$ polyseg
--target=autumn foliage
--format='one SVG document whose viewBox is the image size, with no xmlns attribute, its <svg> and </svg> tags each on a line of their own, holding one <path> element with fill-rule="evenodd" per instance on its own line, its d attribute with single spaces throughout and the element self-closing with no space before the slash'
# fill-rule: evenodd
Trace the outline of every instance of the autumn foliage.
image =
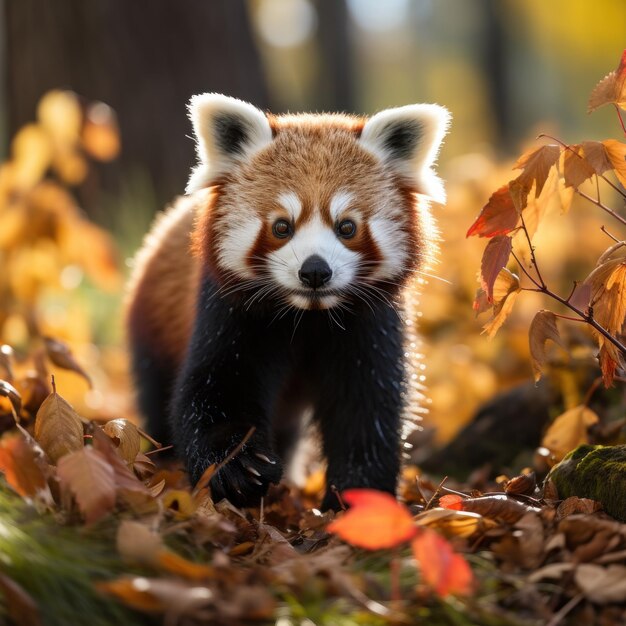
<svg viewBox="0 0 626 626">
<path fill-rule="evenodd" d="M 566 314 L 543 310 L 538 312 L 530 326 L 530 351 L 536 380 L 540 379 L 546 359 L 545 346 L 548 339 L 564 347 L 557 324 L 558 319 L 584 322 L 591 327 L 599 348 L 598 356 L 605 385 L 612 385 L 617 368 L 623 368 L 626 348 L 622 342 L 622 330 L 626 313 L 626 266 L 625 243 L 605 229 L 609 245 L 585 278 L 577 282 L 568 296 L 559 295 L 550 288 L 540 269 L 538 258 L 541 252 L 533 244 L 533 238 L 542 221 L 549 203 L 555 195 L 560 197 L 562 213 L 568 213 L 573 194 L 577 194 L 608 214 L 621 226 L 626 225 L 626 220 L 604 202 L 603 196 L 613 193 L 625 200 L 626 196 L 621 185 L 626 185 L 626 144 L 612 139 L 601 141 L 584 141 L 570 145 L 558 141 L 529 150 L 518 159 L 513 168 L 522 172 L 494 193 L 468 231 L 466 235 L 488 238 L 480 269 L 480 286 L 474 304 L 477 314 L 492 309 L 493 317 L 483 328 L 489 336 L 494 336 L 511 312 L 516 299 L 522 291 L 537 291 L 554 300 Z M 603 79 L 594 89 L 589 102 L 590 112 L 605 104 L 614 104 L 621 125 L 624 130 L 620 108 L 626 100 L 626 50 L 618 68 Z M 595 183 L 595 194 L 590 195 L 580 187 L 591 178 Z M 512 261 L 515 265 L 514 272 L 507 267 Z"/>
<path fill-rule="evenodd" d="M 196 486 L 189 485 L 180 466 L 159 460 L 165 447 L 142 432 L 130 406 L 127 369 L 117 361 L 103 377 L 104 348 L 91 346 L 83 316 L 66 315 L 65 323 L 55 325 L 47 300 L 55 299 L 57 311 L 89 281 L 99 289 L 117 290 L 122 280 L 113 238 L 83 214 L 74 191 L 90 177 L 90 162 L 112 160 L 121 148 L 113 113 L 104 103 L 87 103 L 73 93 L 56 91 L 43 98 L 35 120 L 14 138 L 10 160 L 0 168 L 0 257 L 4 266 L 0 281 L 0 415 L 0 552 L 17 545 L 20 557 L 0 563 L 0 588 L 9 616 L 18 626 L 65 623 L 48 619 L 50 594 L 62 598 L 74 624 L 92 623 L 87 597 L 130 611 L 116 623 L 219 624 L 241 623 L 304 624 L 519 624 L 520 616 L 557 625 L 574 612 L 578 623 L 622 624 L 624 616 L 626 531 L 617 511 L 611 519 L 591 497 L 564 497 L 551 478 L 542 484 L 543 476 L 580 444 L 611 442 L 623 429 L 623 416 L 607 426 L 591 399 L 601 386 L 600 377 L 580 394 L 566 375 L 570 393 L 543 434 L 531 468 L 495 477 L 486 463 L 463 482 L 432 480 L 413 464 L 404 470 L 396 497 L 371 490 L 349 490 L 341 495 L 346 511 L 321 513 L 316 507 L 325 488 L 323 471 L 317 468 L 300 488 L 287 482 L 272 488 L 259 508 L 243 510 L 212 499 L 208 480 L 222 467 L 213 465 Z M 549 143 L 528 150 L 514 163 L 515 175 L 506 185 L 493 179 L 476 206 L 486 203 L 466 234 L 487 241 L 479 270 L 479 288 L 472 307 L 478 313 L 493 312 L 483 330 L 493 337 L 530 291 L 550 301 L 530 321 L 528 352 L 536 381 L 548 373 L 552 354 L 579 351 L 563 324 L 591 328 L 605 385 L 621 383 L 625 354 L 622 333 L 626 309 L 626 244 L 610 227 L 605 228 L 606 249 L 565 296 L 552 287 L 535 236 L 544 226 L 549 204 L 559 203 L 564 221 L 575 196 L 623 227 L 626 223 L 617 208 L 626 196 L 626 144 L 613 138 L 565 144 L 548 137 Z M 589 101 L 590 112 L 608 103 L 619 113 L 625 104 L 626 53 L 616 70 L 599 82 Z M 64 555 L 71 561 L 86 540 L 89 563 L 96 545 L 110 560 L 109 567 L 71 577 L 59 567 Z M 472 362 L 462 371 L 461 384 L 451 379 L 454 364 L 444 363 L 447 385 L 462 393 L 471 373 L 481 388 L 489 377 Z M 86 410 L 71 397 L 100 397 L 101 410 Z M 39 532 L 62 547 L 41 558 Z M 53 578 L 37 578 L 51 560 Z M 124 381 L 121 390 L 109 384 L 115 376 Z M 14 524 L 13 509 L 25 515 Z M 456 349 L 457 362 L 468 352 Z"/>
</svg>

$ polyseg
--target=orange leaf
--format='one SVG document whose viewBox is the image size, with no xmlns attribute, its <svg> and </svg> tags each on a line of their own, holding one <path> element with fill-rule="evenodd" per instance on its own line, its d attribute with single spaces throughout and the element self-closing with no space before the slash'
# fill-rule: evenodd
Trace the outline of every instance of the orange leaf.
<svg viewBox="0 0 626 626">
<path fill-rule="evenodd" d="M 215 576 L 215 569 L 211 566 L 193 562 L 169 550 L 163 549 L 155 555 L 156 562 L 160 567 L 168 572 L 194 581 L 206 579 Z"/>
<path fill-rule="evenodd" d="M 622 54 L 618 68 L 607 75 L 596 85 L 591 94 L 588 105 L 588 113 L 592 112 L 603 105 L 613 103 L 622 108 L 626 108 L 626 49 Z"/>
<path fill-rule="evenodd" d="M 496 308 L 494 317 L 488 323 L 483 326 L 483 333 L 485 333 L 492 339 L 511 313 L 516 299 L 521 290 L 518 288 L 509 293 Z"/>
<path fill-rule="evenodd" d="M 481 263 L 481 286 L 487 294 L 488 301 L 493 302 L 494 294 L 493 292 L 494 284 L 500 272 L 506 265 L 509 259 L 512 248 L 512 242 L 511 238 L 505 235 L 497 235 L 490 240 L 484 251 Z"/>
<path fill-rule="evenodd" d="M 514 169 L 522 169 L 523 171 L 517 179 L 517 181 L 525 190 L 529 190 L 535 182 L 535 197 L 538 197 L 543 189 L 552 167 L 558 162 L 561 151 L 560 147 L 556 145 L 544 145 L 539 148 L 528 151 L 520 157 L 514 166 Z"/>
<path fill-rule="evenodd" d="M 492 194 L 487 204 L 484 206 L 479 215 L 468 231 L 466 237 L 477 235 L 481 237 L 492 237 L 498 235 L 505 235 L 515 228 L 519 219 L 519 215 L 516 209 L 511 196 L 508 183 Z"/>
<path fill-rule="evenodd" d="M 564 348 L 556 323 L 556 317 L 554 313 L 546 310 L 541 310 L 536 314 L 531 323 L 529 331 L 529 338 L 531 361 L 535 382 L 538 382 L 542 375 L 542 370 L 547 358 L 545 345 L 548 340 L 551 340 Z"/>
<path fill-rule="evenodd" d="M 334 533 L 350 544 L 367 549 L 374 550 L 394 547 L 412 538 L 417 532 L 412 516 L 405 506 L 397 502 L 395 498 L 389 494 L 369 489 L 354 489 L 343 492 L 342 497 L 351 507 L 343 516 L 331 523 L 327 528 L 328 532 Z"/>
<path fill-rule="evenodd" d="M 585 181 L 593 176 L 596 172 L 594 167 L 588 162 L 584 153 L 584 149 L 579 145 L 571 145 L 568 149 L 564 151 L 563 167 L 563 171 L 565 186 L 577 188 Z"/>
<path fill-rule="evenodd" d="M 595 173 L 599 175 L 612 168 L 611 162 L 609 160 L 603 143 L 596 141 L 584 141 L 582 145 L 584 155 L 589 165 L 593 168 Z"/>
<path fill-rule="evenodd" d="M 38 455 L 44 456 L 38 447 L 22 433 L 18 433 L 4 436 L 0 441 L 0 469 L 5 475 L 7 481 L 12 488 L 23 497 L 33 497 L 39 494 L 45 497 L 50 495 L 45 477 L 37 459 Z"/>
<path fill-rule="evenodd" d="M 606 151 L 607 157 L 610 162 L 615 174 L 622 185 L 626 186 L 626 144 L 617 141 L 612 139 L 609 139 L 602 142 Z"/>
<path fill-rule="evenodd" d="M 439 596 L 446 596 L 451 594 L 468 595 L 474 587 L 474 579 L 472 571 L 467 562 L 462 555 L 455 553 L 450 543 L 434 531 L 423 529 L 413 541 L 411 545 L 415 559 L 419 564 L 423 579 Z"/>
<path fill-rule="evenodd" d="M 463 510 L 463 498 L 460 496 L 451 494 L 443 496 L 439 499 L 439 506 L 443 508 L 454 510 Z"/>
<path fill-rule="evenodd" d="M 567 453 L 575 448 L 579 445 L 589 443 L 587 431 L 590 426 L 597 423 L 599 419 L 596 413 L 584 405 L 579 405 L 569 410 L 558 416 L 550 426 L 544 435 L 541 445 L 549 449 L 553 454 L 556 460 L 560 461 Z"/>
</svg>

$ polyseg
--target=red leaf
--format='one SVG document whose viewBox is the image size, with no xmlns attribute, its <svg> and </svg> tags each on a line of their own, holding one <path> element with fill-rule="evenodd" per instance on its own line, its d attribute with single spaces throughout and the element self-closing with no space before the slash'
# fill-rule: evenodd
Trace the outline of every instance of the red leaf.
<svg viewBox="0 0 626 626">
<path fill-rule="evenodd" d="M 505 235 L 497 235 L 491 239 L 484 251 L 481 263 L 481 286 L 487 294 L 488 301 L 493 303 L 493 290 L 494 284 L 500 272 L 506 265 L 509 259 L 512 248 L 512 238 Z"/>
<path fill-rule="evenodd" d="M 467 562 L 462 555 L 455 553 L 450 543 L 434 531 L 425 529 L 411 542 L 414 557 L 419 564 L 423 579 L 439 596 L 446 596 L 451 594 L 462 595 L 468 595 L 474 587 L 474 579 L 472 571 Z"/>
<path fill-rule="evenodd" d="M 451 494 L 443 496 L 439 499 L 439 506 L 443 508 L 454 510 L 463 510 L 463 498 L 460 496 Z"/>
<path fill-rule="evenodd" d="M 466 237 L 477 235 L 481 237 L 490 237 L 507 234 L 516 227 L 519 219 L 519 215 L 516 209 L 511 196 L 508 183 L 492 194 L 487 204 L 484 206 L 479 215 L 468 231 Z"/>
<path fill-rule="evenodd" d="M 331 523 L 327 528 L 328 532 L 334 533 L 350 544 L 367 549 L 374 550 L 394 547 L 412 538 L 417 532 L 412 516 L 405 506 L 397 502 L 395 498 L 387 493 L 366 489 L 354 489 L 343 492 L 342 497 L 351 507 L 343 516 Z"/>
</svg>

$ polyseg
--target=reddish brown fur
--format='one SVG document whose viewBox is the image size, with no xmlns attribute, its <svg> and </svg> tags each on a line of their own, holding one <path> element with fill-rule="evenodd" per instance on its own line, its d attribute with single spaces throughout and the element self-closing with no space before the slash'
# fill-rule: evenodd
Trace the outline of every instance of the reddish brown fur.
<svg viewBox="0 0 626 626">
<path fill-rule="evenodd" d="M 250 211 L 265 222 L 248 257 L 251 266 L 261 257 L 285 243 L 272 235 L 270 217 L 289 217 L 276 200 L 281 192 L 294 191 L 304 205 L 296 227 L 310 219 L 315 210 L 329 226 L 332 221 L 329 210 L 330 199 L 340 190 L 354 193 L 366 227 L 359 230 L 355 237 L 342 243 L 362 253 L 363 262 L 381 262 L 381 254 L 367 226 L 368 219 L 383 197 L 394 204 L 396 220 L 410 245 L 409 261 L 396 282 L 399 290 L 411 272 L 431 256 L 433 237 L 427 202 L 422 202 L 406 181 L 390 176 L 386 166 L 356 142 L 366 119 L 341 115 L 299 115 L 279 117 L 269 116 L 275 138 L 270 145 L 233 169 L 210 188 L 181 199 L 156 223 L 137 259 L 129 290 L 128 322 L 134 335 L 157 347 L 164 360 L 176 368 L 182 361 L 192 328 L 200 272 L 209 271 L 222 282 L 232 278 L 219 263 L 219 242 L 232 220 L 241 219 L 242 212 Z"/>
</svg>

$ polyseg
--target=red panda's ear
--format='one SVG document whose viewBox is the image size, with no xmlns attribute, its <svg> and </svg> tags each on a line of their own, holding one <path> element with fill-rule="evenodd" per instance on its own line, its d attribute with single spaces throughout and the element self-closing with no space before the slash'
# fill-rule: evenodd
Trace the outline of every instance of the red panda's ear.
<svg viewBox="0 0 626 626">
<path fill-rule="evenodd" d="M 445 192 L 443 183 L 432 168 L 449 125 L 451 117 L 447 109 L 436 104 L 417 104 L 384 110 L 376 114 L 365 123 L 360 139 L 362 145 L 392 167 L 396 171 L 410 179 L 414 184 L 418 192 L 428 196 L 438 202 L 445 202 Z"/>
<path fill-rule="evenodd" d="M 187 194 L 208 186 L 218 177 L 226 172 L 234 163 L 245 159 L 272 141 L 272 131 L 268 120 L 264 113 L 252 105 L 237 99 L 214 93 L 206 93 L 192 97 L 188 107 L 196 141 L 198 164 L 192 172 L 186 188 Z"/>
</svg>

